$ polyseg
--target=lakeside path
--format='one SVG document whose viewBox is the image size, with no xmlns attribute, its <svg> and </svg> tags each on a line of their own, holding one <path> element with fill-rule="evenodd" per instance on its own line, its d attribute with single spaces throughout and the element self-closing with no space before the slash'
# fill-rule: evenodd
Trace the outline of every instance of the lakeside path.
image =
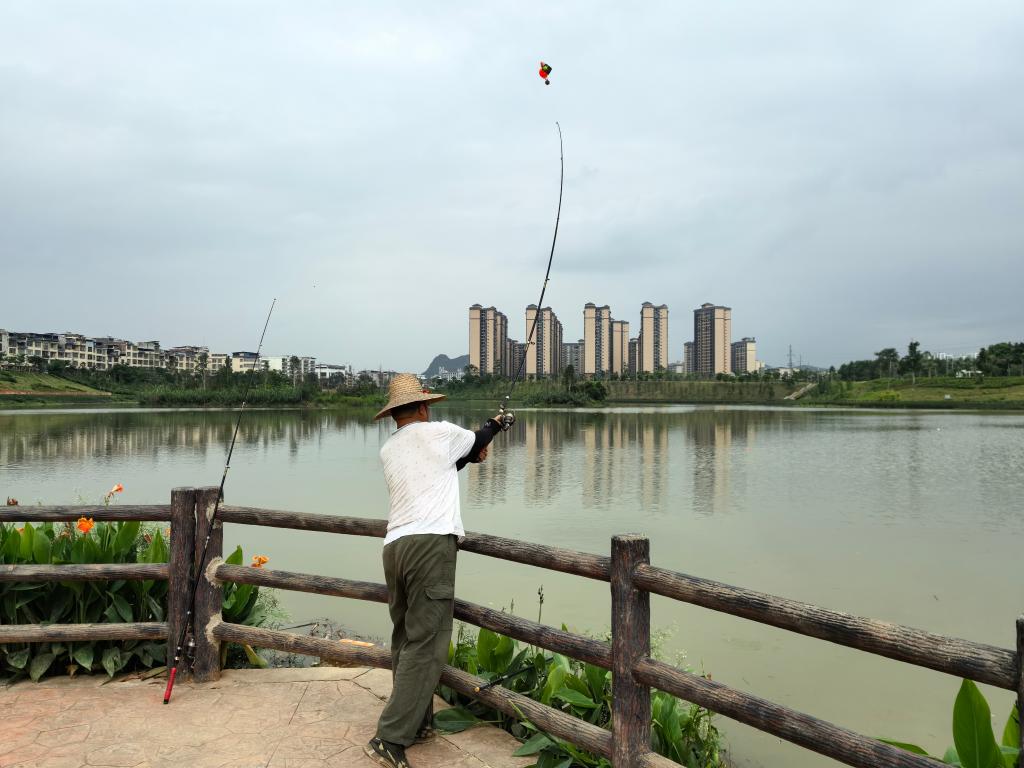
<svg viewBox="0 0 1024 768">
<path fill-rule="evenodd" d="M 142 681 L 135 677 L 103 684 L 104 677 L 57 678 L 0 686 L 0 768 L 77 768 L 81 766 L 147 768 L 369 768 L 378 764 L 364 755 L 363 746 L 374 733 L 376 722 L 392 686 L 389 670 L 319 667 L 263 670 L 225 670 L 219 682 L 199 685 L 178 682 L 170 705 L 162 705 L 163 680 Z M 535 760 L 510 756 L 520 743 L 503 731 L 490 726 L 480 726 L 458 734 L 439 736 L 432 742 L 409 748 L 409 757 L 417 768 L 523 768 Z M 448 706 L 435 697 L 436 709 Z"/>
</svg>

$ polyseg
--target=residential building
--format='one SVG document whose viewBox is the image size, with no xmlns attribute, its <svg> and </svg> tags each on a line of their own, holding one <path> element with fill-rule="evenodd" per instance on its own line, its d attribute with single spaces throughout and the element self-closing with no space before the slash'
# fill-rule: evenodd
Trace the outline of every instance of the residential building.
<svg viewBox="0 0 1024 768">
<path fill-rule="evenodd" d="M 583 374 L 593 376 L 604 376 L 609 373 L 611 362 L 611 317 L 609 305 L 597 307 L 594 303 L 587 303 L 584 308 L 584 331 Z"/>
<path fill-rule="evenodd" d="M 211 368 L 209 351 L 207 347 L 187 346 L 181 346 L 168 349 L 165 352 L 166 368 L 180 372 L 197 373 L 211 373 Z"/>
<path fill-rule="evenodd" d="M 508 334 L 507 317 L 493 306 L 485 308 L 478 304 L 474 304 L 469 309 L 469 364 L 480 374 L 488 374 L 509 375 L 505 353 Z"/>
<path fill-rule="evenodd" d="M 342 365 L 318 363 L 314 366 L 313 372 L 321 386 L 328 387 L 338 387 L 344 384 L 353 377 L 353 373 L 351 365 Z"/>
<path fill-rule="evenodd" d="M 668 368 L 668 307 L 664 304 L 656 306 L 649 302 L 644 302 L 641 309 L 641 318 L 639 340 L 639 356 L 638 363 L 640 373 L 650 373 Z"/>
<path fill-rule="evenodd" d="M 0 329 L 0 363 L 10 354 L 10 333 L 4 329 Z"/>
<path fill-rule="evenodd" d="M 637 337 L 629 338 L 628 345 L 628 374 L 635 376 L 638 370 L 639 352 L 639 340 Z"/>
<path fill-rule="evenodd" d="M 676 374 L 685 374 L 685 363 L 681 361 L 677 361 L 675 362 L 671 362 L 668 367 L 669 372 Z"/>
<path fill-rule="evenodd" d="M 316 358 L 307 356 L 286 355 L 284 356 L 268 356 L 261 358 L 261 366 L 264 370 L 280 372 L 284 375 L 293 379 L 303 378 L 309 374 L 316 374 Z"/>
<path fill-rule="evenodd" d="M 728 374 L 732 372 L 731 361 L 731 308 L 707 303 L 694 310 L 694 373 L 705 378 L 711 378 L 720 373 Z"/>
<path fill-rule="evenodd" d="M 524 365 L 526 353 L 527 345 L 511 338 L 507 343 L 506 347 L 508 351 L 509 367 L 512 376 L 516 375 Z"/>
<path fill-rule="evenodd" d="M 756 342 L 755 338 L 745 337 L 744 338 L 731 344 L 731 363 L 732 373 L 738 375 L 746 373 L 756 373 L 759 369 L 759 364 L 756 358 Z"/>
<path fill-rule="evenodd" d="M 562 325 L 550 307 L 539 308 L 532 303 L 525 310 L 526 331 L 528 344 L 525 369 L 526 378 L 539 378 L 557 375 L 561 369 Z"/>
<path fill-rule="evenodd" d="M 567 342 L 562 344 L 562 370 L 565 370 L 568 366 L 572 366 L 576 375 L 581 375 L 583 368 L 582 358 L 584 343 L 584 339 L 580 339 L 576 342 Z"/>
<path fill-rule="evenodd" d="M 610 324 L 611 334 L 609 374 L 622 376 L 629 374 L 629 321 L 617 320 L 612 319 Z"/>
<path fill-rule="evenodd" d="M 695 360 L 694 359 L 694 342 L 690 341 L 684 342 L 684 352 L 683 357 L 684 373 L 688 375 L 694 373 Z"/>
<path fill-rule="evenodd" d="M 247 372 L 253 370 L 257 364 L 257 352 L 250 352 L 243 351 L 239 352 L 233 352 L 231 356 L 231 368 L 233 373 Z"/>
<path fill-rule="evenodd" d="M 210 371 L 215 372 L 225 367 L 231 367 L 231 356 L 224 353 L 212 353 L 210 357 Z"/>
</svg>

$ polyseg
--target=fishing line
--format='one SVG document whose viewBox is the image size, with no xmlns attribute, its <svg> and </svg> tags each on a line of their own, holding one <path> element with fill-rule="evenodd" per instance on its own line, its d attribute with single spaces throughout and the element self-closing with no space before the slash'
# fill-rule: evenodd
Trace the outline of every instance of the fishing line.
<svg viewBox="0 0 1024 768">
<path fill-rule="evenodd" d="M 190 601 L 174 653 L 173 665 L 169 672 L 168 680 L 163 699 L 165 705 L 169 703 L 188 630 L 193 623 L 196 597 L 201 575 L 205 572 L 208 549 L 220 504 L 224 496 L 224 488 L 243 413 L 254 382 L 264 340 L 269 322 L 276 303 L 276 297 L 272 303 L 265 322 L 242 401 L 234 428 L 214 508 L 210 518 L 199 564 L 194 573 L 190 573 Z M 188 645 L 194 647 L 194 638 Z"/>
<path fill-rule="evenodd" d="M 560 150 L 560 173 L 559 194 L 555 225 L 551 248 L 545 276 L 532 325 L 529 332 L 524 353 L 520 361 L 519 367 L 511 383 L 509 390 L 500 406 L 499 413 L 504 414 L 506 410 L 515 387 L 523 371 L 531 347 L 534 343 L 534 336 L 543 305 L 544 297 L 549 280 L 557 239 L 562 201 L 564 182 L 564 154 L 563 139 L 560 125 L 556 120 L 556 126 L 558 131 Z"/>
</svg>

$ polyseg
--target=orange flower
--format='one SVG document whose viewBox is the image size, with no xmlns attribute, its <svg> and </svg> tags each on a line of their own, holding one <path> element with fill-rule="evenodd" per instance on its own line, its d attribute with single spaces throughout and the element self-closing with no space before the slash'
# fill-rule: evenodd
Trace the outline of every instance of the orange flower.
<svg viewBox="0 0 1024 768">
<path fill-rule="evenodd" d="M 256 568 L 262 568 L 265 563 L 269 562 L 269 558 L 265 556 L 261 555 L 254 555 L 252 559 L 251 567 Z"/>
<path fill-rule="evenodd" d="M 22 534 L 24 530 L 24 526 L 17 528 L 17 532 L 20 534 Z"/>
<path fill-rule="evenodd" d="M 116 493 L 120 493 L 124 490 L 122 484 L 118 483 L 109 491 L 108 495 L 112 495 Z"/>
<path fill-rule="evenodd" d="M 95 525 L 93 518 L 85 518 L 84 516 L 79 518 L 77 525 L 79 531 L 84 534 L 88 534 Z"/>
<path fill-rule="evenodd" d="M 170 538 L 171 534 L 171 529 L 172 528 L 168 527 L 164 529 L 164 537 L 168 539 Z"/>
</svg>

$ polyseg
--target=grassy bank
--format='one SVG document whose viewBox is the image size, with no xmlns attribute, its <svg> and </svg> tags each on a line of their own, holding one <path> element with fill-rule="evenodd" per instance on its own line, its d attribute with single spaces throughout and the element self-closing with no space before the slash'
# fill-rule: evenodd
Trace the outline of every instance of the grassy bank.
<svg viewBox="0 0 1024 768">
<path fill-rule="evenodd" d="M 125 400 L 105 391 L 49 374 L 7 371 L 0 371 L 0 409 L 63 407 L 71 405 L 108 406 L 113 403 L 125 404 Z"/>
<path fill-rule="evenodd" d="M 927 408 L 1024 409 L 1024 377 L 1008 377 L 969 379 L 959 379 L 951 377 L 919 378 L 915 381 L 884 379 L 856 382 L 830 381 L 819 384 L 818 389 L 800 401 L 806 405 L 836 405 L 862 407 Z"/>
<path fill-rule="evenodd" d="M 607 393 L 603 404 L 702 404 L 707 403 L 736 404 L 783 403 L 783 398 L 793 390 L 790 385 L 776 381 L 748 382 L 657 380 L 645 381 L 604 381 L 600 381 Z M 515 399 L 521 403 L 556 404 L 557 396 L 566 392 L 565 388 L 559 380 L 523 381 L 515 389 Z M 443 390 L 451 400 L 467 400 L 500 401 L 508 391 L 508 382 L 491 381 L 477 384 L 464 384 Z M 584 382 L 577 382 L 576 387 L 581 387 Z"/>
</svg>

